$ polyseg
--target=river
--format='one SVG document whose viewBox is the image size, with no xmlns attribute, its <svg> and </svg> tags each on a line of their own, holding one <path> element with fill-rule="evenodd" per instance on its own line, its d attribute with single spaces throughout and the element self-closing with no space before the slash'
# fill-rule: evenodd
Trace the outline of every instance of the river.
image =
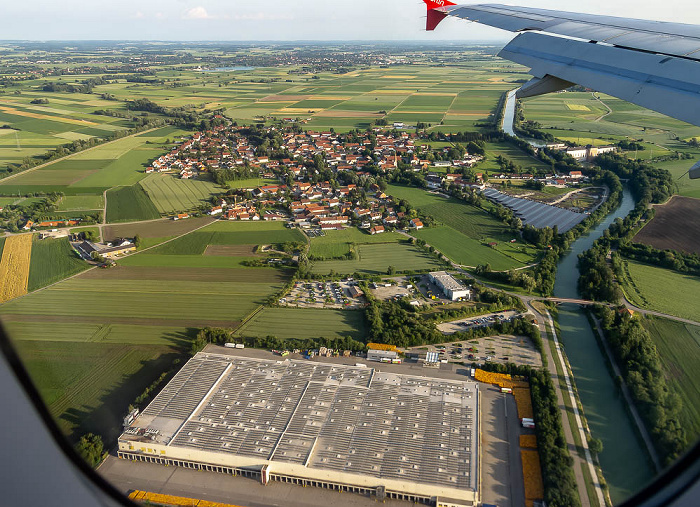
<svg viewBox="0 0 700 507">
<path fill-rule="evenodd" d="M 613 503 L 618 504 L 649 483 L 654 474 L 653 469 L 642 443 L 637 437 L 633 422 L 626 412 L 623 398 L 619 392 L 607 368 L 603 354 L 598 345 L 585 314 L 577 305 L 560 305 L 558 321 L 561 331 L 561 340 L 572 368 L 584 412 L 593 436 L 602 440 L 604 449 L 599 457 L 604 476 L 608 484 Z M 634 208 L 635 202 L 630 192 L 626 188 L 620 207 L 609 214 L 603 222 L 574 242 L 570 251 L 559 262 L 554 291 L 555 297 L 578 298 L 577 281 L 578 277 L 577 258 L 578 254 L 590 248 L 594 242 L 617 217 L 624 217 Z"/>
<path fill-rule="evenodd" d="M 529 138 L 525 138 L 516 134 L 514 130 L 514 120 L 516 101 L 515 95 L 517 90 L 511 90 L 507 95 L 504 112 L 503 121 L 501 127 L 504 132 L 514 137 L 518 137 L 534 147 L 538 148 L 546 146 L 546 143 L 540 140 Z"/>
</svg>

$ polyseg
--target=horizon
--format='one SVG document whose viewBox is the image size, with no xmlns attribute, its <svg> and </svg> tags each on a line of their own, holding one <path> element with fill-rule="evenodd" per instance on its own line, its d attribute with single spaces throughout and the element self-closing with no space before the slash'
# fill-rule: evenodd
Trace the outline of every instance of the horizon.
<svg viewBox="0 0 700 507">
<path fill-rule="evenodd" d="M 119 4 L 98 0 L 87 9 L 79 0 L 65 0 L 59 5 L 39 0 L 28 0 L 2 7 L 5 26 L 4 41 L 25 42 L 60 41 L 177 41 L 186 38 L 189 42 L 266 41 L 286 42 L 305 41 L 394 41 L 409 40 L 439 42 L 505 41 L 511 37 L 510 32 L 453 19 L 446 19 L 439 31 L 425 32 L 425 6 L 421 0 L 386 0 L 381 3 L 370 0 L 357 0 L 353 2 L 331 2 L 319 0 L 296 2 L 273 0 L 255 4 L 238 0 L 149 0 L 125 0 Z M 700 24 L 700 13 L 689 0 L 677 0 L 666 3 L 663 10 L 656 3 L 627 0 L 607 4 L 599 1 L 546 0 L 524 2 L 530 7 L 597 14 L 676 22 L 681 15 L 685 24 Z M 275 35 L 271 37 L 259 37 L 262 33 Z M 187 35 L 180 39 L 176 34 Z"/>
</svg>

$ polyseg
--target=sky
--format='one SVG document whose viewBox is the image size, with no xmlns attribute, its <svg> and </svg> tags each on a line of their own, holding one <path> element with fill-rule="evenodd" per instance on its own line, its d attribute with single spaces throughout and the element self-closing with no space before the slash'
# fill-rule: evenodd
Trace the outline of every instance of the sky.
<svg viewBox="0 0 700 507">
<path fill-rule="evenodd" d="M 435 32 L 425 32 L 425 6 L 420 0 L 72 0 L 0 0 L 1 40 L 157 40 L 178 41 L 335 40 L 506 41 L 513 37 L 507 32 L 456 19 L 446 19 Z M 700 11 L 697 7 L 697 0 L 670 0 L 663 2 L 663 9 L 658 1 L 633 0 L 597 1 L 577 0 L 525 0 L 520 2 L 502 2 L 515 5 L 659 20 L 700 24 Z M 488 0 L 483 3 L 495 3 L 499 0 Z M 480 3 L 464 1 L 459 3 Z"/>
</svg>

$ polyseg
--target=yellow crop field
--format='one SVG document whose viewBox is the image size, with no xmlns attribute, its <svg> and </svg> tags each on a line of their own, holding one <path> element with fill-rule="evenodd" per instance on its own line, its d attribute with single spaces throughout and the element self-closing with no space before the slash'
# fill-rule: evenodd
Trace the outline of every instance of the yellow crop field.
<svg viewBox="0 0 700 507">
<path fill-rule="evenodd" d="M 537 442 L 536 435 L 532 434 L 533 435 L 520 435 L 519 438 L 520 443 L 520 447 L 524 448 L 533 449 L 537 449 Z"/>
<path fill-rule="evenodd" d="M 566 105 L 569 110 L 578 111 L 590 111 L 589 107 L 584 105 L 568 103 L 567 101 Z"/>
<path fill-rule="evenodd" d="M 513 390 L 513 394 L 515 398 L 517 406 L 518 416 L 519 419 L 526 418 L 533 418 L 533 412 L 531 400 L 531 394 L 529 388 L 518 388 Z"/>
<path fill-rule="evenodd" d="M 32 234 L 24 234 L 6 238 L 0 261 L 0 303 L 2 303 L 27 293 L 32 243 Z"/>
<path fill-rule="evenodd" d="M 541 471 L 539 455 L 537 451 L 533 450 L 521 450 L 521 456 L 523 471 L 526 503 L 532 506 L 532 501 L 542 499 L 544 495 L 544 489 Z"/>
</svg>

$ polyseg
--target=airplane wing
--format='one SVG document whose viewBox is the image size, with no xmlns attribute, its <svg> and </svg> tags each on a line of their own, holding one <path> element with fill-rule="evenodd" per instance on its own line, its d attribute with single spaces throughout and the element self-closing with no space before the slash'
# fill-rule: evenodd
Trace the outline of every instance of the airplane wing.
<svg viewBox="0 0 700 507">
<path fill-rule="evenodd" d="M 519 33 L 498 55 L 504 58 L 531 68 L 533 79 L 518 90 L 517 97 L 524 98 L 567 88 L 576 83 L 693 124 L 700 126 L 700 26 L 685 24 L 633 19 L 494 4 L 457 5 L 447 0 L 424 0 L 428 9 L 426 30 L 434 30 L 445 17 L 455 17 Z M 691 177 L 700 177 L 700 162 L 691 171 Z"/>
</svg>

